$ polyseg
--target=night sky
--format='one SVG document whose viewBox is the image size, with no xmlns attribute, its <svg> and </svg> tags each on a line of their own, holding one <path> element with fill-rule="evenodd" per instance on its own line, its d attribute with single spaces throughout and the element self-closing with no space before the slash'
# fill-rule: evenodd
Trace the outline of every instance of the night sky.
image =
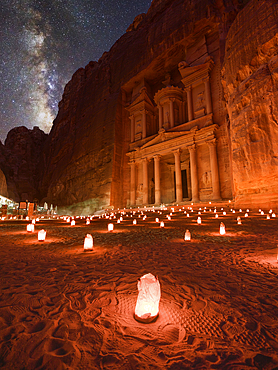
<svg viewBox="0 0 278 370">
<path fill-rule="evenodd" d="M 58 103 L 61 99 L 64 87 L 76 70 L 81 67 L 85 67 L 91 60 L 98 60 L 104 51 L 108 51 L 118 38 L 124 34 L 127 28 L 133 21 L 137 14 L 146 13 L 152 0 L 0 0 L 0 49 L 1 53 L 0 62 L 0 139 L 3 143 L 9 130 L 14 127 L 23 125 L 29 128 L 38 126 L 48 133 L 58 110 Z"/>
</svg>

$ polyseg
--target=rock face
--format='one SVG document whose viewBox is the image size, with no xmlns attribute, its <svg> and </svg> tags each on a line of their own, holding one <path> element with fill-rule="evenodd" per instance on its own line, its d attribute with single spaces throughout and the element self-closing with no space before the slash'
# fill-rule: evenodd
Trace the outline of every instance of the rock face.
<svg viewBox="0 0 278 370">
<path fill-rule="evenodd" d="M 52 130 L 48 136 L 39 133 L 35 145 L 29 130 L 22 128 L 9 134 L 4 148 L 6 163 L 0 163 L 0 167 L 6 177 L 9 193 L 18 198 L 39 197 L 43 201 L 89 213 L 101 208 L 176 202 L 182 200 L 234 199 L 238 206 L 273 206 L 278 200 L 277 177 L 278 173 L 277 82 L 278 60 L 276 55 L 278 32 L 277 20 L 278 6 L 277 0 L 153 0 L 148 13 L 138 15 L 122 37 L 96 62 L 92 62 L 77 71 L 66 86 Z M 41 153 L 40 161 L 34 161 L 32 153 Z"/>
<path fill-rule="evenodd" d="M 228 126 L 231 150 L 232 173 L 235 199 L 237 204 L 241 205 L 248 204 L 268 205 L 273 208 L 278 200 L 278 97 L 278 59 L 277 55 L 278 37 L 278 5 L 277 1 L 269 1 L 251 1 L 237 16 L 230 29 L 227 37 L 225 58 L 222 75 L 229 120 Z"/>
<path fill-rule="evenodd" d="M 1 144 L 0 165 L 7 184 L 8 190 L 6 194 L 0 193 L 17 201 L 24 200 L 33 201 L 35 198 L 40 199 L 41 195 L 38 190 L 39 172 L 38 166 L 44 143 L 47 136 L 44 132 L 37 127 L 35 127 L 31 130 L 23 126 L 12 129 L 9 133 L 5 141 L 5 145 Z M 0 180 L 4 187 L 5 182 L 2 175 L 2 181 Z"/>
<path fill-rule="evenodd" d="M 214 122 L 219 126 L 218 137 L 219 162 L 222 192 L 224 198 L 231 197 L 231 191 L 228 143 L 226 134 L 225 117 L 221 88 L 221 61 L 224 57 L 221 39 L 224 39 L 228 29 L 227 25 L 238 12 L 237 1 L 232 2 L 218 1 L 216 6 L 213 0 L 199 1 L 162 1 L 155 0 L 152 4 L 147 14 L 138 16 L 128 30 L 98 62 L 92 62 L 84 69 L 78 70 L 66 87 L 59 108 L 59 112 L 46 143 L 44 154 L 44 171 L 41 176 L 40 186 L 50 203 L 61 205 L 79 205 L 90 211 L 109 206 L 122 207 L 128 204 L 130 188 L 130 170 L 126 154 L 129 150 L 130 138 L 130 127 L 129 114 L 126 108 L 132 100 L 132 92 L 141 81 L 145 80 L 151 87 L 153 95 L 161 87 L 161 83 L 169 72 L 176 85 L 181 78 L 178 71 L 178 63 L 184 60 L 191 65 L 203 63 L 206 57 L 212 55 L 215 62 L 213 73 L 213 88 Z"/>
</svg>

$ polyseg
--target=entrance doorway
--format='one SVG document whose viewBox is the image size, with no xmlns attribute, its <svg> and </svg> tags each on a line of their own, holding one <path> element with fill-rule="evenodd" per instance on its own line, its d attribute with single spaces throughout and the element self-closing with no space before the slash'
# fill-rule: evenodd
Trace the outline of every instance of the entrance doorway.
<svg viewBox="0 0 278 370">
<path fill-rule="evenodd" d="M 183 198 L 188 198 L 188 192 L 187 175 L 187 170 L 185 169 L 186 170 L 181 170 L 182 184 L 182 188 Z M 176 176 L 174 171 L 174 188 L 175 200 L 176 198 Z"/>
</svg>

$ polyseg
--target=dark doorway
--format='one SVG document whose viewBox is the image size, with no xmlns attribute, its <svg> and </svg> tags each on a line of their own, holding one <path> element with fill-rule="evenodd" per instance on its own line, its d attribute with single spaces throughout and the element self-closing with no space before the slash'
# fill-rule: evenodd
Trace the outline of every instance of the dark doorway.
<svg viewBox="0 0 278 370">
<path fill-rule="evenodd" d="M 188 193 L 187 176 L 187 172 L 186 170 L 182 170 L 181 172 L 182 182 L 182 186 L 183 198 L 188 198 Z M 175 200 L 176 198 L 176 176 L 174 171 L 174 186 Z"/>
</svg>

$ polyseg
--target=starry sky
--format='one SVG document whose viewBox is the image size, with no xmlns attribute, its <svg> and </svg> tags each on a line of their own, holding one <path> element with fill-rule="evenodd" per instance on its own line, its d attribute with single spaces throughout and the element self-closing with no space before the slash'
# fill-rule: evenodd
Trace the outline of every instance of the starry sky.
<svg viewBox="0 0 278 370">
<path fill-rule="evenodd" d="M 98 60 L 104 51 L 108 51 L 118 38 L 123 35 L 128 27 L 133 21 L 136 15 L 146 13 L 151 4 L 151 0 L 0 0 L 0 139 L 3 144 L 9 130 L 16 126 L 24 126 L 31 128 L 38 126 L 46 132 L 50 131 L 52 123 L 58 111 L 58 103 L 61 99 L 64 87 L 78 68 L 84 67 L 92 60 Z"/>
</svg>

